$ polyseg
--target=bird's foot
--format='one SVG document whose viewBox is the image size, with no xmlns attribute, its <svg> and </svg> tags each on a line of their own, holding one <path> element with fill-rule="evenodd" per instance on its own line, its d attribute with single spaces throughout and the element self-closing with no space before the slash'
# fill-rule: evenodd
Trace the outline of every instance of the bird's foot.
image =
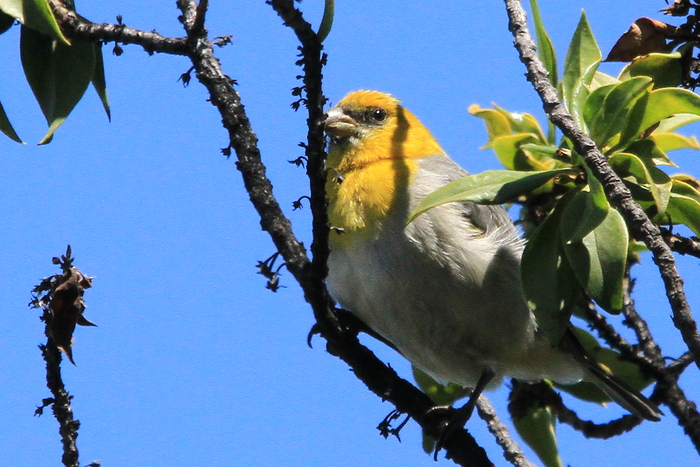
<svg viewBox="0 0 700 467">
<path fill-rule="evenodd" d="M 471 397 L 465 405 L 457 409 L 447 406 L 440 406 L 434 407 L 427 412 L 427 417 L 440 417 L 441 421 L 439 425 L 439 435 L 436 441 L 434 452 L 434 459 L 436 462 L 440 450 L 442 449 L 453 434 L 463 428 L 473 413 L 476 403 L 476 398 Z"/>
</svg>

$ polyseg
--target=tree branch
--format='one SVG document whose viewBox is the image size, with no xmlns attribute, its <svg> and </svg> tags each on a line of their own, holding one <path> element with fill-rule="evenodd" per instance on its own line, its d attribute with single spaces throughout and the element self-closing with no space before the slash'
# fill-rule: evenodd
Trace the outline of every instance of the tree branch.
<svg viewBox="0 0 700 467">
<path fill-rule="evenodd" d="M 479 416 L 487 425 L 489 431 L 496 439 L 497 444 L 502 448 L 504 457 L 508 462 L 517 467 L 532 467 L 536 466 L 529 461 L 517 443 L 512 437 L 508 429 L 500 420 L 494 408 L 486 397 L 482 395 L 477 400 L 476 410 Z"/>
<path fill-rule="evenodd" d="M 700 240 L 696 237 L 689 238 L 673 233 L 668 228 L 661 228 L 661 234 L 666 242 L 672 250 L 683 255 L 688 255 L 700 258 Z"/>
<path fill-rule="evenodd" d="M 92 23 L 65 6 L 62 0 L 50 0 L 49 3 L 63 31 L 67 37 L 89 41 L 120 42 L 126 44 L 138 44 L 149 54 L 156 53 L 164 53 L 178 55 L 187 55 L 186 38 L 167 38 L 154 31 L 149 32 L 133 29 L 121 24 L 110 24 L 106 23 L 100 24 Z"/>
</svg>

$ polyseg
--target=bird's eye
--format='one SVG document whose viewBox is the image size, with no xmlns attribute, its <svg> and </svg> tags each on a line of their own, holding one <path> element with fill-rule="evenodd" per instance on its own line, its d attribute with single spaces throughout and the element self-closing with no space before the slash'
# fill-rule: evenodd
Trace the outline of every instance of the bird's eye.
<svg viewBox="0 0 700 467">
<path fill-rule="evenodd" d="M 376 122 L 383 122 L 387 117 L 387 113 L 384 109 L 378 108 L 377 108 L 372 111 L 371 116 L 372 120 Z"/>
</svg>

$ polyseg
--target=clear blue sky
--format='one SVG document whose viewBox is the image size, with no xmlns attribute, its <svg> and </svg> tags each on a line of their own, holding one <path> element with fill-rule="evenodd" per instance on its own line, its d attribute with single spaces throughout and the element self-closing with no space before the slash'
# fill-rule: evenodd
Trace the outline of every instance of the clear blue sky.
<svg viewBox="0 0 700 467">
<path fill-rule="evenodd" d="M 0 292 L 4 325 L 0 329 L 0 351 L 2 355 L 0 419 L 5 427 L 0 438 L 0 465 L 35 466 L 59 465 L 61 448 L 53 416 L 32 417 L 34 406 L 48 396 L 38 344 L 44 341 L 38 311 L 27 309 L 31 288 L 42 278 L 58 271 L 49 261 L 71 243 L 79 268 L 96 279 L 87 294 L 87 317 L 100 327 L 77 329 L 74 353 L 77 366 L 64 365 L 65 384 L 74 397 L 75 416 L 82 422 L 78 443 L 83 464 L 100 459 L 105 467 L 152 466 L 435 466 L 421 450 L 418 425 L 410 422 L 402 432 L 402 442 L 380 437 L 375 427 L 393 407 L 369 393 L 342 362 L 324 352 L 324 341 L 315 338 L 313 351 L 305 343 L 313 318 L 290 274 L 282 275 L 283 288 L 273 295 L 254 266 L 275 251 L 249 203 L 234 162 L 219 155 L 228 142 L 219 117 L 196 79 L 184 90 L 177 77 L 191 66 L 184 57 L 150 56 L 134 45 L 117 58 L 105 47 L 107 78 L 113 118 L 109 124 L 92 89 L 48 147 L 36 147 L 46 127 L 20 72 L 17 28 L 0 37 L 0 97 L 26 147 L 0 138 L 0 188 L 3 192 L 0 261 L 4 282 Z M 336 103 L 346 92 L 362 88 L 391 92 L 424 121 L 454 158 L 472 173 L 500 167 L 492 152 L 477 149 L 487 140 L 481 121 L 466 113 L 471 103 L 487 106 L 492 102 L 542 118 L 541 107 L 514 50 L 502 2 L 337 1 L 335 26 L 325 45 L 330 58 L 324 73 L 326 95 Z M 303 154 L 297 143 L 305 138 L 305 114 L 292 112 L 290 88 L 297 86 L 296 40 L 263 0 L 211 1 L 208 23 L 211 36 L 233 34 L 233 45 L 216 50 L 226 72 L 237 81 L 278 197 L 293 222 L 297 234 L 309 244 L 309 209 L 291 211 L 292 202 L 308 192 L 304 172 L 285 162 Z M 646 423 L 629 435 L 606 441 L 586 440 L 563 425 L 559 431 L 565 465 L 688 465 L 697 463 L 697 455 L 671 416 L 657 424 Z M 542 1 L 540 6 L 561 60 L 583 7 L 605 54 L 636 17 L 662 18 L 655 11 L 666 6 L 663 0 L 583 1 Z M 127 26 L 182 36 L 173 0 L 79 2 L 82 14 L 95 22 L 113 22 L 119 13 Z M 639 309 L 649 319 L 666 356 L 678 356 L 683 351 L 669 318 L 670 311 L 650 258 L 645 257 L 637 285 Z M 468 427 L 498 465 L 505 462 L 481 421 L 473 418 Z M 692 304 L 698 309 L 697 261 L 680 261 Z M 581 415 L 601 422 L 622 414 L 621 408 L 575 405 Z M 409 366 L 396 354 L 367 339 L 372 348 L 403 375 L 410 378 Z M 684 172 L 700 174 L 697 153 L 672 154 Z M 682 381 L 690 398 L 698 398 L 698 370 L 692 367 Z M 321 18 L 322 0 L 307 0 L 300 5 L 316 25 Z M 504 419 L 507 390 L 488 393 Z M 616 75 L 619 64 L 603 68 Z"/>
</svg>

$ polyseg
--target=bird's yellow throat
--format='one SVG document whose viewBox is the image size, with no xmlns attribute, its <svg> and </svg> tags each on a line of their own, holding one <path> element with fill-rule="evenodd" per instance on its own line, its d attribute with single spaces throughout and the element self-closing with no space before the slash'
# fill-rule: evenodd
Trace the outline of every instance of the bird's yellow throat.
<svg viewBox="0 0 700 467">
<path fill-rule="evenodd" d="M 328 213 L 331 227 L 344 233 L 331 236 L 331 242 L 338 246 L 345 244 L 358 236 L 372 235 L 380 226 L 383 219 L 402 200 L 406 200 L 406 189 L 413 179 L 418 166 L 415 159 L 445 153 L 431 134 L 410 112 L 395 104 L 386 123 L 380 127 L 370 129 L 357 144 L 339 142 L 331 147 L 327 163 L 327 190 L 329 201 Z"/>
</svg>

